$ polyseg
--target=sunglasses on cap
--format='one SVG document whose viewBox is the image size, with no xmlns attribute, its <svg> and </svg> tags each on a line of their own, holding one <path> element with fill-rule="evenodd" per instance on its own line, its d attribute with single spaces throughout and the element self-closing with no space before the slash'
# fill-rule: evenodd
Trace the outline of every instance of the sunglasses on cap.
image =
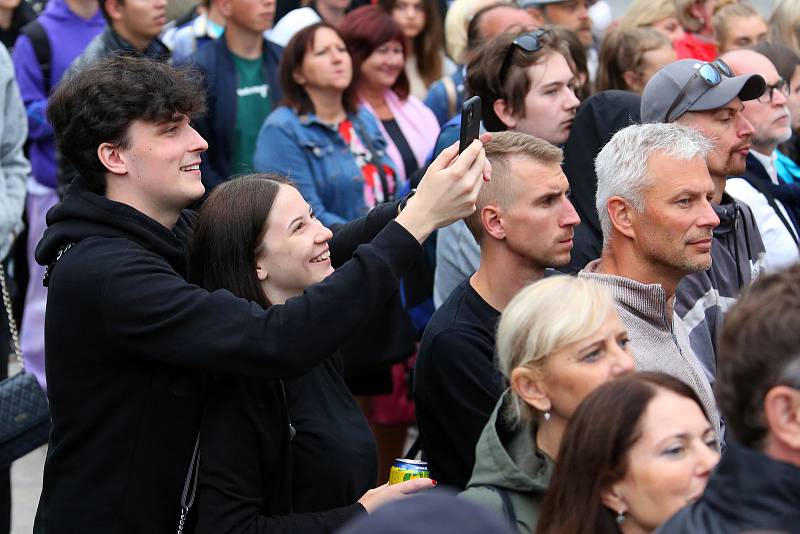
<svg viewBox="0 0 800 534">
<path fill-rule="evenodd" d="M 541 28 L 534 31 L 521 34 L 516 37 L 507 51 L 499 73 L 499 77 L 502 82 L 506 72 L 510 65 L 512 55 L 515 48 L 519 48 L 525 52 L 530 53 L 538 51 L 543 47 L 542 38 L 548 33 L 547 30 Z"/>
<path fill-rule="evenodd" d="M 711 88 L 720 84 L 723 76 L 730 78 L 734 76 L 729 66 L 722 59 L 718 59 L 712 62 L 704 62 L 697 66 L 693 74 L 684 85 L 668 109 L 664 118 L 665 123 L 671 122 L 670 118 L 672 113 L 686 95 L 691 85 L 698 78 L 702 80 Z M 693 101 L 688 104 L 687 109 L 691 107 L 705 92 L 703 92 Z"/>
</svg>

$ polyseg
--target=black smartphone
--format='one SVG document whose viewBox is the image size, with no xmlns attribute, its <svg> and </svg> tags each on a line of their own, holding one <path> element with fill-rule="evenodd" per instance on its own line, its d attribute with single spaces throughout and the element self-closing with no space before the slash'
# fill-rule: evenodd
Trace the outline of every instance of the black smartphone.
<svg viewBox="0 0 800 534">
<path fill-rule="evenodd" d="M 460 139 L 459 150 L 459 154 L 465 150 L 472 142 L 479 137 L 481 120 L 481 98 L 478 96 L 474 96 L 463 103 L 461 113 Z"/>
</svg>

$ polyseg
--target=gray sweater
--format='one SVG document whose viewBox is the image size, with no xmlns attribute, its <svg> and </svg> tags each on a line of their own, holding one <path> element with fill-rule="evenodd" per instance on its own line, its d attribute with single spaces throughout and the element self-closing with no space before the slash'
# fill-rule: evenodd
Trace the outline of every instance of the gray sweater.
<svg viewBox="0 0 800 534">
<path fill-rule="evenodd" d="M 23 149 L 28 131 L 28 124 L 25 109 L 14 74 L 14 68 L 8 51 L 0 44 L 0 104 L 2 108 L 0 115 L 0 260 L 4 259 L 8 254 L 16 236 L 22 229 L 22 217 L 26 193 L 26 182 L 31 168 L 24 154 Z"/>
<path fill-rule="evenodd" d="M 686 328 L 678 316 L 668 312 L 666 293 L 660 284 L 645 284 L 620 276 L 597 273 L 601 260 L 594 260 L 578 276 L 596 281 L 610 290 L 617 304 L 617 310 L 629 334 L 637 371 L 663 372 L 679 379 L 691 387 L 697 395 L 719 438 L 720 434 L 720 417 L 710 384 L 702 366 L 692 350 Z"/>
</svg>

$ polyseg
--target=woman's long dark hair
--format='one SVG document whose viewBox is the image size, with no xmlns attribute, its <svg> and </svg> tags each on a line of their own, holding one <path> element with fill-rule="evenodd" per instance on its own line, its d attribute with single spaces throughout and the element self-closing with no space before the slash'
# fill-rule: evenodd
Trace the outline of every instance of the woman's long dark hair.
<svg viewBox="0 0 800 534">
<path fill-rule="evenodd" d="M 266 221 L 281 185 L 292 183 L 286 178 L 276 174 L 254 174 L 233 179 L 216 187 L 200 209 L 195 225 L 190 251 L 189 269 L 191 282 L 211 291 L 219 289 L 227 289 L 237 296 L 255 302 L 265 308 L 270 305 L 257 278 L 255 269 L 256 251 L 266 230 Z"/>
<path fill-rule="evenodd" d="M 599 387 L 584 399 L 572 417 L 562 439 L 554 471 L 541 510 L 536 534 L 620 534 L 620 529 L 615 520 L 616 514 L 602 503 L 601 492 L 625 477 L 628 467 L 628 453 L 641 436 L 641 420 L 649 404 L 661 388 L 694 401 L 702 409 L 702 405 L 696 394 L 688 385 L 666 374 L 644 372 L 613 380 Z"/>
<path fill-rule="evenodd" d="M 282 104 L 291 108 L 299 115 L 311 112 L 315 112 L 313 104 L 305 88 L 294 80 L 294 70 L 301 68 L 306 54 L 313 48 L 317 31 L 322 28 L 328 28 L 335 32 L 344 43 L 345 41 L 339 29 L 325 22 L 319 22 L 302 29 L 295 34 L 287 44 L 283 52 L 279 67 L 279 78 L 283 94 Z M 350 84 L 344 91 L 342 97 L 342 103 L 346 113 L 356 113 L 358 109 L 358 98 L 356 86 L 353 82 L 355 78 L 355 73 Z"/>
</svg>

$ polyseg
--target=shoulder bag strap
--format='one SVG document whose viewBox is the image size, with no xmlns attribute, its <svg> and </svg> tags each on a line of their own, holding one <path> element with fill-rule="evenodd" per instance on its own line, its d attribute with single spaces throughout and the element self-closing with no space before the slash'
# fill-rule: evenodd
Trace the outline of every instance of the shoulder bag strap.
<svg viewBox="0 0 800 534">
<path fill-rule="evenodd" d="M 41 23 L 37 20 L 34 20 L 24 26 L 20 31 L 30 39 L 34 53 L 39 64 L 43 79 L 43 86 L 45 94 L 49 94 L 51 87 L 52 61 L 52 53 L 49 39 L 45 30 Z"/>
<path fill-rule="evenodd" d="M 2 291 L 2 297 L 7 317 L 14 352 L 16 359 L 20 366 L 24 369 L 24 364 L 21 349 L 17 325 L 13 314 L 10 293 L 8 289 L 5 267 L 0 261 L 0 288 Z"/>
</svg>

